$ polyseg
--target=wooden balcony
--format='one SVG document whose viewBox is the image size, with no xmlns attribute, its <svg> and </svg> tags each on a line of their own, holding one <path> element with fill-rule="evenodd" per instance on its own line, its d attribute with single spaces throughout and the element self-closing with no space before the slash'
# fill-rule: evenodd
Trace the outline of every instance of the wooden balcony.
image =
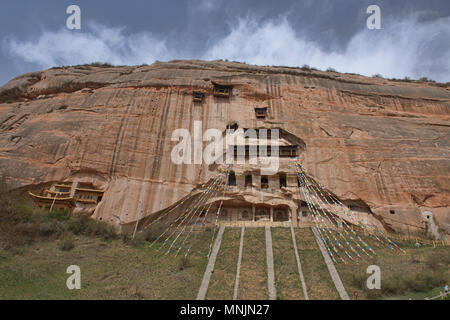
<svg viewBox="0 0 450 320">
<path fill-rule="evenodd" d="M 256 118 L 261 119 L 262 119 L 266 118 L 267 114 L 267 107 L 263 108 L 255 108 L 255 112 Z"/>
<path fill-rule="evenodd" d="M 231 94 L 232 88 L 232 86 L 226 85 L 221 85 L 214 83 L 213 82 L 214 86 L 214 92 L 213 90 L 214 96 L 219 97 L 229 98 Z"/>
<path fill-rule="evenodd" d="M 203 102 L 205 95 L 203 92 L 194 91 L 193 94 L 193 101 L 195 102 L 199 102 L 199 103 Z"/>
</svg>

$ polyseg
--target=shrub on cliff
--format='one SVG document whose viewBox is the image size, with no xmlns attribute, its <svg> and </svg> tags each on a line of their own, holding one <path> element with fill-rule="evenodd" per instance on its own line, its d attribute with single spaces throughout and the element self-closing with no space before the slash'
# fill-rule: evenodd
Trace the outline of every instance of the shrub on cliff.
<svg viewBox="0 0 450 320">
<path fill-rule="evenodd" d="M 99 236 L 106 240 L 116 239 L 118 236 L 113 226 L 110 225 L 104 222 L 93 219 L 86 215 L 79 215 L 81 216 L 71 218 L 68 222 L 68 230 L 72 232 L 77 235 L 81 234 L 89 236 Z"/>
<path fill-rule="evenodd" d="M 113 226 L 110 225 L 104 222 L 92 219 L 91 218 L 88 224 L 88 230 L 87 228 L 88 235 L 94 235 L 102 237 L 105 240 L 111 240 L 117 238 L 118 236 Z"/>
<path fill-rule="evenodd" d="M 47 213 L 44 218 L 51 219 L 49 220 L 54 219 L 60 221 L 66 221 L 70 219 L 70 215 L 67 210 L 68 209 L 53 209 L 52 211 Z"/>
<path fill-rule="evenodd" d="M 425 82 L 430 82 L 434 83 L 437 82 L 433 80 L 426 77 L 423 77 L 418 80 Z"/>
<path fill-rule="evenodd" d="M 109 63 L 94 62 L 90 64 L 88 64 L 88 66 L 99 67 L 103 67 L 105 68 L 110 67 L 114 67 L 113 65 Z"/>
<path fill-rule="evenodd" d="M 24 97 L 24 92 L 19 89 L 15 88 L 11 88 L 13 89 L 3 89 L 0 93 L 0 103 L 12 103 L 21 99 Z"/>
<path fill-rule="evenodd" d="M 72 250 L 75 246 L 74 240 L 72 236 L 69 234 L 67 234 L 61 239 L 58 245 L 59 249 L 62 251 L 68 251 Z"/>
<path fill-rule="evenodd" d="M 301 70 L 307 71 L 311 70 L 310 66 L 306 64 L 304 64 L 301 68 Z"/>
</svg>

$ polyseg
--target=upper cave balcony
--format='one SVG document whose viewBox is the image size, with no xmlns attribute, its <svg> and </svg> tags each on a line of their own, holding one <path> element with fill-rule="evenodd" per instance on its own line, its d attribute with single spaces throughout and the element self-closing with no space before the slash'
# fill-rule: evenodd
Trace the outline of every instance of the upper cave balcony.
<svg viewBox="0 0 450 320">
<path fill-rule="evenodd" d="M 213 87 L 213 92 L 214 96 L 219 97 L 228 98 L 231 96 L 232 88 L 234 88 L 230 85 L 224 85 L 213 82 L 214 88 Z"/>
</svg>

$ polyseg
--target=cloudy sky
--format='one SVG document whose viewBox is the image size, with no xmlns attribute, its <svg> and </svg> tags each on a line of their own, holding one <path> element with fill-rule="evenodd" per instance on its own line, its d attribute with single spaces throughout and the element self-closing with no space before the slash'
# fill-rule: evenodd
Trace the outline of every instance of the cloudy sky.
<svg viewBox="0 0 450 320">
<path fill-rule="evenodd" d="M 301 66 L 305 64 L 324 70 L 331 67 L 341 72 L 349 72 L 367 75 L 381 74 L 386 77 L 402 78 L 406 76 L 413 78 L 427 77 L 442 82 L 450 82 L 450 0 L 444 0 L 277 0 L 130 0 L 126 1 L 60 0 L 35 1 L 31 0 L 2 0 L 0 6 L 0 85 L 23 73 L 56 66 L 81 64 L 95 62 L 107 62 L 117 65 L 136 65 L 176 59 L 226 59 L 260 65 Z M 70 4 L 77 4 L 81 10 L 81 30 L 69 30 L 66 26 L 67 15 L 66 10 Z M 381 9 L 381 30 L 369 30 L 366 26 L 366 21 L 369 16 L 366 12 L 368 5 L 378 5 Z"/>
</svg>

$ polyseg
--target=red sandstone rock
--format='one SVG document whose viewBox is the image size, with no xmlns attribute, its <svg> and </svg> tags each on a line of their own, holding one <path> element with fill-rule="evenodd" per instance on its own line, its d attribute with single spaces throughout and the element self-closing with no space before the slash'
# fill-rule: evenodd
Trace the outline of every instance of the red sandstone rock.
<svg viewBox="0 0 450 320">
<path fill-rule="evenodd" d="M 450 233 L 449 203 L 450 199 L 450 86 L 429 83 L 393 81 L 356 75 L 304 70 L 296 68 L 250 66 L 245 64 L 216 61 L 173 61 L 138 67 L 97 67 L 85 66 L 58 68 L 26 74 L 16 78 L 0 88 L 0 165 L 8 168 L 16 187 L 34 186 L 51 181 L 76 180 L 90 182 L 107 191 L 94 214 L 96 218 L 122 225 L 134 221 L 141 201 L 145 217 L 166 207 L 185 196 L 196 185 L 206 181 L 214 175 L 206 165 L 175 165 L 171 162 L 170 153 L 175 143 L 170 140 L 173 129 L 186 128 L 191 131 L 195 120 L 203 121 L 203 129 L 212 128 L 224 129 L 229 122 L 237 122 L 240 127 L 281 127 L 305 141 L 304 165 L 313 177 L 342 200 L 367 205 L 380 221 L 398 231 L 413 232 L 425 227 L 421 212 L 428 210 L 432 212 L 440 228 Z M 234 85 L 231 99 L 226 100 L 213 97 L 211 80 Z M 201 106 L 192 104 L 193 89 L 207 93 Z M 268 119 L 256 121 L 254 107 L 268 107 Z"/>
</svg>

